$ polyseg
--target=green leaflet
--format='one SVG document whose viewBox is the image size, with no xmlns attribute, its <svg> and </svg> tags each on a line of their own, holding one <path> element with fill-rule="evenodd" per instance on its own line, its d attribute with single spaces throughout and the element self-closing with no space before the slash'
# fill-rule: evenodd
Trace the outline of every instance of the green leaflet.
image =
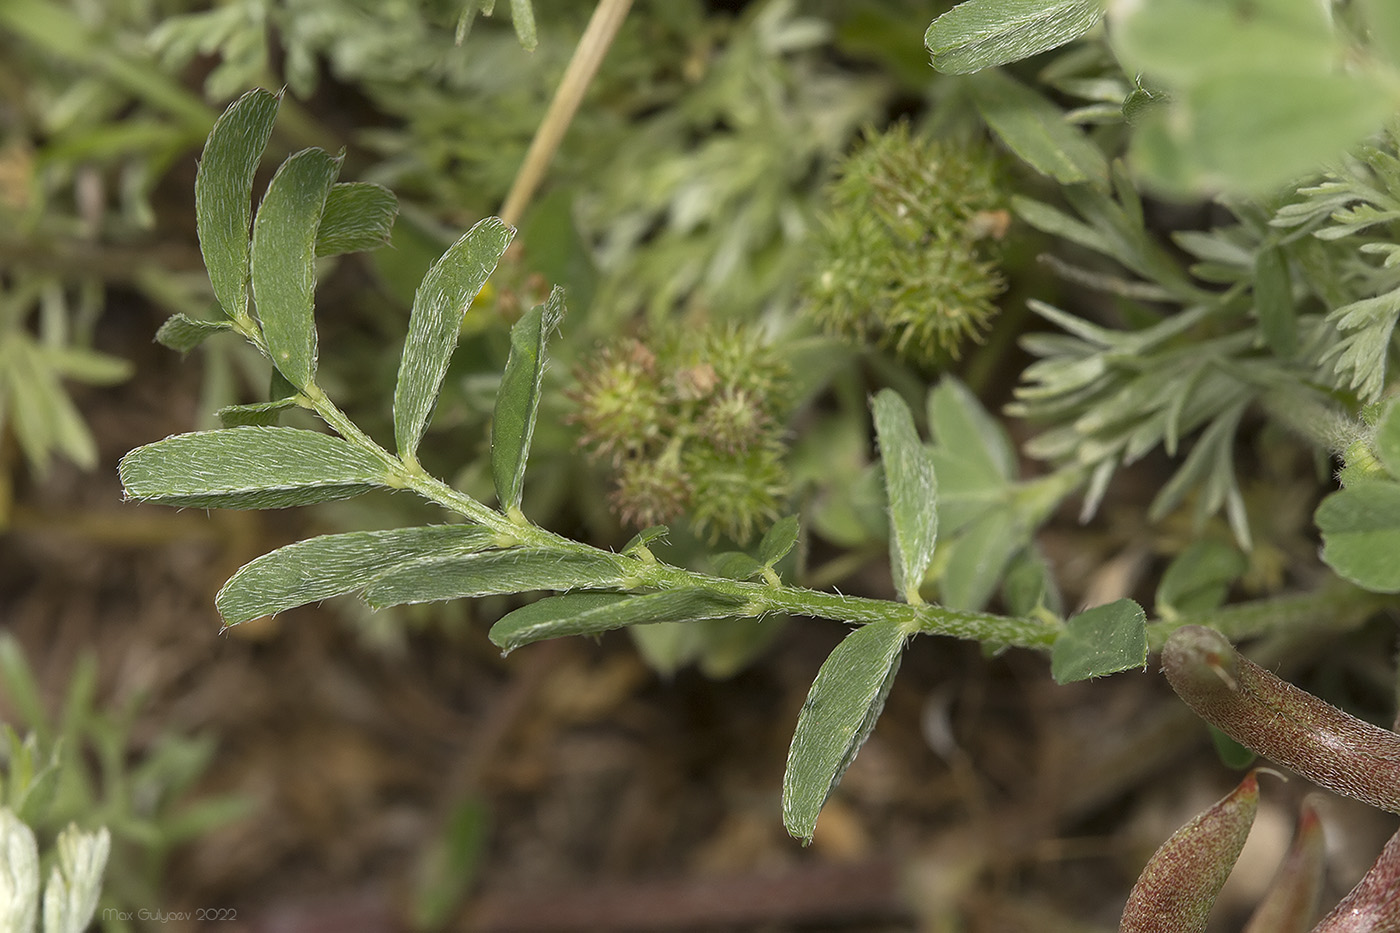
<svg viewBox="0 0 1400 933">
<path fill-rule="evenodd" d="M 212 321 L 193 319 L 182 313 L 176 313 L 166 320 L 157 331 L 154 339 L 163 346 L 184 353 L 200 345 L 209 337 L 218 333 L 231 330 L 233 325 L 227 321 Z"/>
<path fill-rule="evenodd" d="M 352 497 L 389 482 L 386 465 L 360 448 L 336 437 L 304 429 L 248 426 L 179 435 L 135 449 L 122 458 L 118 469 L 127 497 L 169 505 L 208 508 L 277 508 Z"/>
<path fill-rule="evenodd" d="M 782 804 L 784 824 L 790 834 L 806 843 L 811 841 L 820 809 L 872 731 L 892 686 L 907 633 L 894 619 L 864 625 L 847 636 L 822 665 L 800 712 L 789 753 L 784 779 Z"/>
<path fill-rule="evenodd" d="M 316 256 L 328 256 L 375 249 L 388 244 L 393 224 L 398 212 L 397 197 L 382 185 L 362 182 L 350 182 L 335 184 L 330 190 L 316 236 Z"/>
<path fill-rule="evenodd" d="M 96 443 L 81 415 L 62 385 L 59 372 L 52 362 L 48 349 L 24 332 L 11 332 L 0 344 L 0 427 L 7 409 L 11 416 L 13 432 L 21 450 L 37 471 L 46 469 L 53 454 L 58 453 L 85 469 L 95 468 L 98 458 Z"/>
<path fill-rule="evenodd" d="M 785 516 L 777 521 L 764 536 L 758 547 L 758 555 L 763 567 L 771 568 L 790 552 L 797 543 L 800 529 L 799 522 L 796 516 Z"/>
<path fill-rule="evenodd" d="M 944 74 L 963 74 L 1016 61 L 1057 47 L 1078 38 L 1097 24 L 1103 13 L 1102 0 L 970 0 L 959 4 L 933 21 L 926 32 L 924 43 L 931 56 L 933 67 Z"/>
<path fill-rule="evenodd" d="M 999 506 L 986 511 L 965 527 L 954 540 L 951 554 L 940 579 L 940 603 L 950 609 L 973 611 L 982 609 L 995 591 L 1006 570 L 1019 551 L 1024 549 L 1030 533 L 1023 518 L 1008 506 Z"/>
<path fill-rule="evenodd" d="M 367 588 L 363 597 L 375 609 L 396 605 L 542 590 L 605 589 L 624 586 L 627 582 L 619 567 L 622 559 L 608 554 L 521 547 L 460 556 L 428 558 L 401 565 L 381 576 Z"/>
<path fill-rule="evenodd" d="M 537 46 L 538 42 L 532 0 L 511 0 L 512 21 L 521 47 L 526 51 L 533 51 Z"/>
<path fill-rule="evenodd" d="M 1017 467 L 1015 450 L 1004 428 L 986 412 L 981 403 L 966 386 L 954 377 L 946 375 L 928 395 L 926 403 L 930 432 L 938 445 L 954 453 L 956 458 L 965 462 L 969 472 L 982 476 L 985 485 L 1001 486 L 1016 479 Z"/>
<path fill-rule="evenodd" d="M 226 627 L 298 606 L 358 590 L 396 565 L 425 557 L 471 553 L 492 546 L 494 536 L 487 530 L 475 525 L 447 524 L 378 531 L 367 531 L 319 536 L 282 547 L 245 564 L 221 587 L 215 601 Z"/>
<path fill-rule="evenodd" d="M 514 235 L 514 230 L 494 216 L 477 223 L 442 255 L 428 271 L 416 293 L 395 389 L 394 404 L 395 437 L 399 454 L 407 462 L 416 462 L 416 450 L 430 417 L 457 340 L 462 317 L 490 275 Z"/>
<path fill-rule="evenodd" d="M 634 535 L 624 546 L 619 553 L 626 554 L 632 554 L 648 547 L 654 541 L 664 539 L 669 533 L 668 527 L 664 525 L 654 525 L 646 528 Z"/>
<path fill-rule="evenodd" d="M 1079 129 L 1068 122 L 1060 108 L 1035 91 L 1000 71 L 987 71 L 967 80 L 971 96 L 984 120 L 1010 150 L 1034 169 L 1064 184 L 1089 182 L 1104 188 L 1108 177 L 1108 164 L 1103 154 Z"/>
<path fill-rule="evenodd" d="M 1219 541 L 1203 538 L 1192 543 L 1169 564 L 1163 575 L 1155 596 L 1156 615 L 1165 620 L 1172 620 L 1184 614 L 1208 612 L 1221 606 L 1227 597 L 1229 586 L 1247 570 L 1248 561 L 1238 549 Z"/>
<path fill-rule="evenodd" d="M 1115 54 L 1129 73 L 1140 72 L 1161 83 L 1170 100 L 1142 116 L 1136 125 L 1129 158 L 1148 183 L 1175 193 L 1225 189 L 1236 192 L 1264 194 L 1317 168 L 1382 127 L 1395 106 L 1378 69 L 1339 69 L 1336 63 L 1356 54 L 1326 6 L 1306 0 L 1272 0 L 1243 15 L 1236 5 L 1204 0 L 1156 0 L 1150 3 L 1125 4 L 1115 12 L 1111 39 Z"/>
<path fill-rule="evenodd" d="M 564 312 L 564 291 L 556 286 L 546 301 L 523 315 L 511 329 L 511 348 L 496 400 L 491 429 L 491 465 L 497 497 L 502 511 L 518 509 L 521 501 L 525 468 L 537 417 L 544 369 L 546 361 L 545 346 L 550 333 L 556 328 Z"/>
<path fill-rule="evenodd" d="M 741 580 L 747 580 L 762 574 L 765 566 L 747 553 L 735 551 L 730 551 L 711 556 L 711 563 L 715 574 L 726 579 Z"/>
<path fill-rule="evenodd" d="M 1065 630 L 1056 640 L 1052 649 L 1052 675 L 1057 683 L 1063 684 L 1145 666 L 1147 657 L 1146 619 L 1144 610 L 1131 599 L 1121 599 L 1093 608 L 1068 619 Z"/>
<path fill-rule="evenodd" d="M 243 95 L 218 118 L 209 134 L 197 172 L 195 186 L 197 232 L 202 253 L 217 300 L 231 320 L 247 319 L 247 286 L 253 177 L 269 138 L 282 97 L 257 88 Z"/>
<path fill-rule="evenodd" d="M 215 413 L 223 427 L 228 428 L 247 425 L 271 425 L 276 424 L 281 412 L 296 407 L 296 395 L 265 402 L 225 406 L 219 409 Z"/>
<path fill-rule="evenodd" d="M 1261 249 L 1255 260 L 1254 294 L 1255 310 L 1261 330 L 1270 349 L 1281 358 L 1291 358 L 1298 350 L 1297 310 L 1294 299 L 1288 260 L 1279 246 L 1273 245 Z"/>
<path fill-rule="evenodd" d="M 507 653 L 523 645 L 551 638 L 585 634 L 595 634 L 632 625 L 668 622 L 688 622 L 732 616 L 742 609 L 744 601 L 737 597 L 694 588 L 685 588 L 637 596 L 603 593 L 576 593 L 546 598 L 509 613 L 493 626 L 489 638 Z"/>
<path fill-rule="evenodd" d="M 317 343 L 314 319 L 314 304 L 316 236 L 329 193 L 341 166 L 341 159 L 314 147 L 294 154 L 283 163 L 270 183 L 255 219 L 251 247 L 251 282 L 258 314 L 273 363 L 295 388 L 305 389 L 314 382 Z"/>
<path fill-rule="evenodd" d="M 937 484 L 931 457 L 919 438 L 909 408 L 895 391 L 887 389 L 877 394 L 872 406 L 886 484 L 891 524 L 891 558 L 897 595 L 908 603 L 920 603 L 919 588 L 932 559 L 937 535 Z"/>
<path fill-rule="evenodd" d="M 1400 593 L 1400 562 L 1394 558 L 1400 551 L 1400 484 L 1383 480 L 1355 481 L 1345 489 L 1331 494 L 1320 503 L 1314 517 L 1323 539 L 1322 559 L 1345 579 L 1373 592 Z"/>
<path fill-rule="evenodd" d="M 1400 402 L 1393 400 L 1388 402 L 1377 422 L 1374 445 L 1375 453 L 1388 473 L 1395 478 L 1400 478 Z"/>
</svg>

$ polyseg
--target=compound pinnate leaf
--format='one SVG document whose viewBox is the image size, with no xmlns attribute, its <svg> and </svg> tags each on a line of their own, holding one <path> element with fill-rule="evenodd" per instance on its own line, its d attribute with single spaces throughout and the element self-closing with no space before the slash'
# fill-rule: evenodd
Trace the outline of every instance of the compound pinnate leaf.
<svg viewBox="0 0 1400 933">
<path fill-rule="evenodd" d="M 1351 892 L 1313 929 L 1312 933 L 1388 933 L 1400 929 L 1400 898 L 1395 895 L 1400 889 L 1400 833 L 1396 833 L 1387 843 L 1377 860 Z"/>
<path fill-rule="evenodd" d="M 273 364 L 297 389 L 305 389 L 313 382 L 316 362 L 316 338 L 314 308 L 316 237 L 327 200 L 342 160 L 314 147 L 294 154 L 285 161 L 272 179 L 257 213 L 251 242 L 251 283 L 259 317 Z"/>
<path fill-rule="evenodd" d="M 1108 177 L 1108 164 L 1103 154 L 1078 128 L 1066 121 L 1062 110 L 1040 94 L 1009 76 L 998 71 L 988 71 L 968 80 L 972 98 L 984 120 L 1008 148 L 1034 169 L 1064 184 L 1089 183 L 1104 187 Z"/>
<path fill-rule="evenodd" d="M 312 431 L 293 428 L 248 426 L 178 435 L 132 450 L 118 464 L 126 497 L 175 506 L 246 509 L 284 507 L 348 498 L 389 483 L 386 465 L 362 449 L 339 438 Z"/>
<path fill-rule="evenodd" d="M 243 95 L 220 116 L 209 134 L 197 172 L 195 186 L 197 232 L 202 253 L 217 300 L 229 317 L 236 320 L 246 318 L 252 190 L 254 175 L 268 141 L 282 97 L 257 88 Z"/>
<path fill-rule="evenodd" d="M 1057 682 L 1063 684 L 1145 666 L 1148 648 L 1145 611 L 1131 599 L 1121 599 L 1087 610 L 1069 619 L 1065 630 L 1057 639 L 1052 649 L 1052 675 Z"/>
<path fill-rule="evenodd" d="M 623 587 L 627 582 L 619 564 L 620 558 L 607 554 L 524 547 L 518 547 L 462 556 L 429 558 L 400 565 L 381 576 L 367 588 L 364 595 L 367 602 L 376 609 L 397 605 L 543 590 L 562 591 L 574 589 L 611 589 Z"/>
<path fill-rule="evenodd" d="M 416 461 L 416 451 L 436 402 L 440 387 L 456 345 L 463 315 L 485 283 L 511 241 L 515 230 L 494 216 L 477 223 L 442 255 L 431 267 L 416 292 L 395 389 L 394 404 L 395 437 L 399 454 L 407 461 Z"/>
<path fill-rule="evenodd" d="M 330 191 L 316 236 L 316 256 L 329 256 L 375 249 L 388 244 L 398 209 L 397 197 L 388 189 L 378 184 L 362 182 L 348 182 L 334 185 Z"/>
<path fill-rule="evenodd" d="M 963 74 L 1016 61 L 1060 46 L 1081 36 L 1097 24 L 1103 13 L 1103 0 L 967 0 L 935 19 L 926 32 L 924 43 L 931 56 L 933 67 L 944 74 Z"/>
<path fill-rule="evenodd" d="M 937 534 L 937 484 L 932 459 L 917 433 L 909 408 L 895 391 L 886 388 L 876 395 L 872 408 L 886 484 L 891 526 L 891 554 L 896 592 L 901 599 L 911 603 L 920 603 L 919 587 L 932 560 Z"/>
<path fill-rule="evenodd" d="M 1173 834 L 1153 855 L 1131 892 L 1120 923 L 1120 933 L 1201 933 L 1205 930 L 1211 909 L 1243 847 L 1257 811 L 1258 799 L 1257 775 L 1251 771 L 1235 790 Z"/>
<path fill-rule="evenodd" d="M 194 319 L 182 313 L 176 313 L 166 320 L 157 331 L 155 340 L 163 346 L 179 352 L 186 352 L 198 346 L 211 336 L 233 329 L 229 321 L 210 321 Z"/>
<path fill-rule="evenodd" d="M 1198 626 L 1184 626 L 1170 636 L 1162 652 L 1162 668 L 1174 690 L 1197 714 L 1242 745 L 1328 789 L 1391 812 L 1400 813 L 1400 735 L 1365 722 L 1284 681 L 1240 655 L 1218 631 Z"/>
<path fill-rule="evenodd" d="M 1314 517 L 1323 539 L 1322 559 L 1342 577 L 1368 590 L 1386 593 L 1400 592 L 1400 562 L 1393 559 L 1400 545 L 1400 484 L 1382 480 L 1359 481 L 1325 498 L 1316 510 Z"/>
<path fill-rule="evenodd" d="M 433 556 L 472 553 L 492 546 L 493 534 L 477 525 L 449 524 L 376 531 L 353 532 L 315 537 L 279 548 L 244 565 L 221 588 L 214 601 L 227 627 L 284 610 L 361 589 L 388 570 L 407 561 Z"/>
<path fill-rule="evenodd" d="M 907 633 L 896 620 L 888 620 L 864 625 L 847 636 L 823 664 L 802 707 L 790 749 L 783 785 L 783 820 L 788 832 L 805 843 L 811 841 L 820 810 L 874 727 L 892 686 Z"/>
<path fill-rule="evenodd" d="M 550 334 L 557 326 L 564 312 L 564 291 L 556 286 L 546 301 L 523 315 L 512 328 L 510 352 L 496 399 L 491 431 L 491 464 L 497 497 L 503 512 L 519 508 L 527 459 L 537 417 L 543 376 L 546 362 L 545 346 Z"/>
<path fill-rule="evenodd" d="M 544 599 L 509 613 L 493 626 L 489 636 L 492 642 L 507 652 L 524 645 L 550 638 L 586 634 L 596 634 L 627 626 L 665 622 L 688 622 L 732 616 L 742 609 L 743 599 L 706 590 L 686 588 L 636 596 L 601 593 L 566 594 Z"/>
</svg>

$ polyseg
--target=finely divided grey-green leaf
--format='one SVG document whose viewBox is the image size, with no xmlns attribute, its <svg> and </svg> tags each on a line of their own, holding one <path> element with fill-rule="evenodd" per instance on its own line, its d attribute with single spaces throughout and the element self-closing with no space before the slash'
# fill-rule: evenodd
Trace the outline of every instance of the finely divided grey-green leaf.
<svg viewBox="0 0 1400 933">
<path fill-rule="evenodd" d="M 1016 61 L 1057 47 L 1080 37 L 1096 25 L 1103 13 L 1102 0 L 969 0 L 956 6 L 933 21 L 925 35 L 925 45 L 937 70 L 947 74 L 963 74 Z"/>
<path fill-rule="evenodd" d="M 215 334 L 231 330 L 233 325 L 227 321 L 212 321 L 193 319 L 182 313 L 176 313 L 166 320 L 157 331 L 154 339 L 163 346 L 182 353 L 193 349 Z"/>
<path fill-rule="evenodd" d="M 513 229 L 494 216 L 477 223 L 433 264 L 416 292 L 395 389 L 394 404 L 395 437 L 398 451 L 405 460 L 415 460 L 417 447 L 431 415 L 451 357 L 455 349 L 463 315 L 485 283 L 515 234 Z"/>
<path fill-rule="evenodd" d="M 1131 599 L 1121 599 L 1087 610 L 1069 619 L 1065 630 L 1057 639 L 1052 649 L 1052 675 L 1057 682 L 1063 684 L 1145 666 L 1148 648 L 1145 611 Z"/>
<path fill-rule="evenodd" d="M 254 223 L 251 252 L 251 283 L 259 317 L 273 364 L 297 389 L 304 389 L 314 381 L 317 344 L 314 318 L 315 258 L 317 232 L 330 190 L 340 169 L 341 159 L 316 148 L 299 151 L 285 161 L 274 176 L 260 206 Z"/>
<path fill-rule="evenodd" d="M 687 588 L 637 596 L 591 593 L 567 594 L 544 599 L 509 613 L 493 626 L 489 636 L 492 642 L 507 652 L 523 645 L 550 638 L 598 633 L 634 625 L 667 622 L 689 622 L 733 616 L 742 609 L 744 602 L 738 597 L 695 588 Z"/>
<path fill-rule="evenodd" d="M 497 393 L 491 429 L 491 465 L 498 501 L 503 511 L 518 508 L 521 501 L 525 468 L 536 421 L 546 360 L 545 348 L 549 335 L 557 326 L 564 312 L 564 291 L 555 286 L 546 302 L 533 308 L 519 319 L 511 329 L 511 346 L 503 377 Z"/>
<path fill-rule="evenodd" d="M 330 191 L 316 236 L 316 256 L 329 256 L 375 249 L 385 245 L 389 242 L 394 221 L 398 212 L 397 198 L 389 189 L 377 184 L 362 182 L 348 182 L 334 185 Z"/>
<path fill-rule="evenodd" d="M 784 824 L 791 836 L 810 843 L 821 808 L 873 729 L 895 678 L 907 633 L 894 619 L 865 625 L 848 635 L 822 665 L 800 712 L 789 753 L 784 780 L 782 808 Z"/>
<path fill-rule="evenodd" d="M 247 287 L 253 177 L 268 141 L 282 97 L 256 88 L 235 101 L 213 125 L 199 163 L 195 184 L 197 233 L 202 253 L 217 300 L 230 318 L 239 319 L 247 315 Z"/>
<path fill-rule="evenodd" d="M 937 536 L 937 486 L 932 459 L 919 437 L 909 408 L 895 391 L 887 389 L 878 393 L 873 402 L 874 419 L 886 484 L 891 526 L 891 553 L 896 591 L 900 599 L 917 603 L 919 587 L 932 559 Z"/>
<path fill-rule="evenodd" d="M 379 578 L 366 589 L 365 599 L 374 609 L 395 605 L 544 590 L 563 591 L 574 589 L 609 589 L 622 587 L 626 582 L 617 558 L 606 554 L 520 547 L 463 556 L 424 559 L 400 565 Z"/>
<path fill-rule="evenodd" d="M 350 497 L 389 483 L 386 465 L 363 450 L 337 437 L 297 428 L 248 426 L 178 435 L 135 449 L 123 457 L 118 468 L 127 497 L 169 505 L 208 508 L 277 508 Z"/>
<path fill-rule="evenodd" d="M 216 596 L 216 605 L 226 625 L 233 625 L 309 603 L 358 590 L 397 565 L 416 559 L 471 553 L 490 547 L 494 538 L 488 530 L 475 525 L 447 524 L 376 531 L 365 531 L 319 536 L 282 547 L 245 564 L 227 581 Z"/>
<path fill-rule="evenodd" d="M 1067 122 L 1061 109 L 1040 94 L 1000 71 L 987 71 L 967 80 L 971 96 L 984 120 L 1008 148 L 1034 169 L 1064 184 L 1089 183 L 1104 187 L 1108 177 L 1108 164 L 1103 154 L 1078 128 Z"/>
<path fill-rule="evenodd" d="M 532 0 L 511 0 L 512 21 L 521 47 L 526 51 L 532 51 L 536 48 L 538 43 L 535 19 Z"/>
<path fill-rule="evenodd" d="M 788 554 L 797 543 L 800 529 L 799 522 L 796 516 L 786 516 L 776 521 L 759 543 L 758 551 L 759 559 L 764 566 L 771 567 Z"/>
</svg>

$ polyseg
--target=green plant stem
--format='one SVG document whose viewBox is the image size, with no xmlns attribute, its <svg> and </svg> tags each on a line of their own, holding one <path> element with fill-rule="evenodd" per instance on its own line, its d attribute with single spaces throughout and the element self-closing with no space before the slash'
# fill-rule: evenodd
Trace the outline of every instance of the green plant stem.
<svg viewBox="0 0 1400 933">
<path fill-rule="evenodd" d="M 1339 579 L 1333 579 L 1312 592 L 1268 598 L 1224 607 L 1210 611 L 1183 615 L 1170 621 L 1154 620 L 1147 627 L 1150 650 L 1159 651 L 1173 631 L 1187 625 L 1199 625 L 1215 629 L 1232 641 L 1263 635 L 1278 635 L 1295 629 L 1343 631 L 1354 627 L 1383 607 L 1393 604 L 1393 597 L 1367 591 Z"/>
<path fill-rule="evenodd" d="M 757 619 L 772 613 L 807 616 L 859 624 L 895 619 L 910 634 L 931 634 L 1048 651 L 1060 633 L 1060 626 L 1038 620 L 955 610 L 932 604 L 917 605 L 763 582 L 740 581 L 699 573 L 658 561 L 645 549 L 637 555 L 606 551 L 557 535 L 526 520 L 512 518 L 459 491 L 418 468 L 410 468 L 361 430 L 314 384 L 303 393 L 308 403 L 339 435 L 384 462 L 392 477 L 403 487 L 496 533 L 502 547 L 520 545 L 601 556 L 613 561 L 629 589 L 642 592 L 678 589 L 701 589 L 734 597 L 745 603 L 743 615 Z M 1265 599 L 1148 624 L 1149 648 L 1159 651 L 1171 632 L 1184 625 L 1204 625 L 1214 628 L 1232 640 L 1300 628 L 1316 628 L 1324 618 L 1332 629 L 1352 627 L 1391 600 L 1340 581 L 1334 581 L 1311 593 Z M 1058 501 L 1065 488 L 1075 486 L 1078 470 L 1063 470 L 1038 480 L 1032 500 L 1038 503 Z"/>
</svg>

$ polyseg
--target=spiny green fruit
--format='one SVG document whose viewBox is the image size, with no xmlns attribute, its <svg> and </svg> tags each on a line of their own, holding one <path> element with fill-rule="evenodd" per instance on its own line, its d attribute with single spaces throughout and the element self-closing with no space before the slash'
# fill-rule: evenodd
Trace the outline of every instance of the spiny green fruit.
<svg viewBox="0 0 1400 933">
<path fill-rule="evenodd" d="M 965 339 L 978 339 L 997 309 L 993 301 L 1005 288 L 996 264 L 996 245 L 1008 223 L 989 154 L 980 147 L 912 137 L 906 124 L 882 133 L 870 133 L 844 163 L 829 193 L 829 205 L 816 236 L 817 258 L 804 289 L 806 312 L 827 331 L 861 342 L 873 340 L 892 347 L 902 356 L 926 362 L 947 356 L 956 359 Z"/>
<path fill-rule="evenodd" d="M 615 487 L 609 501 L 623 522 L 641 528 L 688 516 L 700 533 L 746 541 L 777 518 L 788 486 L 783 428 L 792 395 L 789 368 L 757 334 L 744 326 L 685 324 L 652 338 L 623 338 L 602 349 L 592 363 L 580 368 L 571 396 L 577 405 L 571 419 L 584 429 L 579 443 L 598 458 L 611 462 Z"/>
<path fill-rule="evenodd" d="M 580 442 L 596 455 L 618 462 L 628 457 L 641 455 L 665 433 L 667 425 L 667 403 L 657 378 L 655 355 L 639 341 L 629 338 L 604 349 L 588 369 L 580 369 L 576 375 L 577 385 L 569 394 L 578 405 L 572 419 L 586 429 Z"/>
</svg>

